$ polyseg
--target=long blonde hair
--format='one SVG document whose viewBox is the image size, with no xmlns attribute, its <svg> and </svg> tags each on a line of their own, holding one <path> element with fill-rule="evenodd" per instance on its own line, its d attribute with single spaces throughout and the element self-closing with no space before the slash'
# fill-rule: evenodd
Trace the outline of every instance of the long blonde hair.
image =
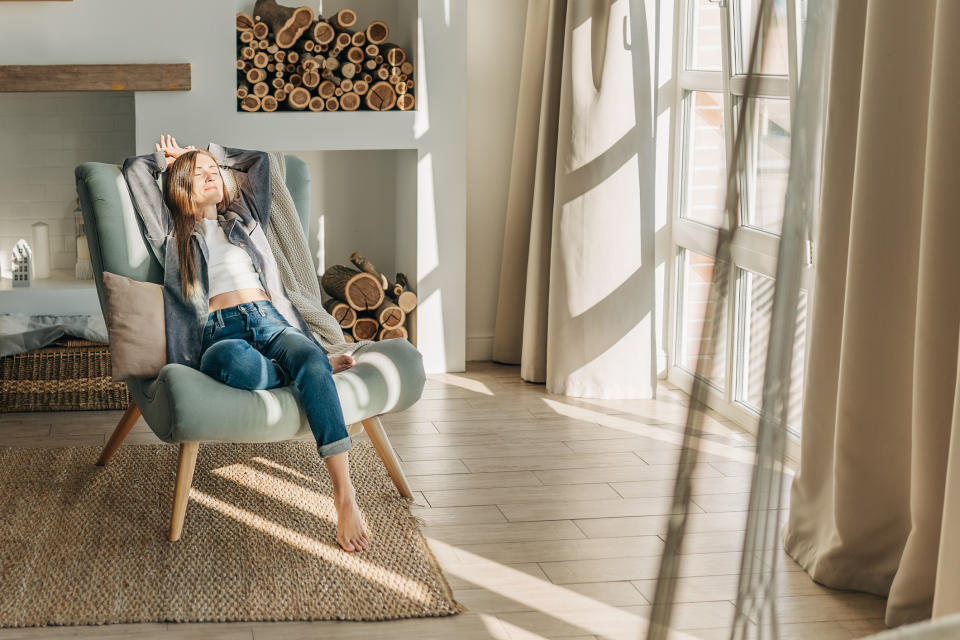
<svg viewBox="0 0 960 640">
<path fill-rule="evenodd" d="M 212 154 L 204 150 L 191 150 L 179 156 L 163 174 L 163 193 L 166 204 L 173 214 L 174 234 L 177 245 L 180 268 L 180 279 L 182 295 L 186 298 L 191 298 L 197 288 L 197 269 L 190 241 L 197 223 L 198 211 L 193 199 L 193 180 L 198 155 L 203 154 L 217 161 Z M 230 197 L 224 184 L 222 201 L 217 205 L 218 214 L 225 212 L 230 205 Z"/>
</svg>

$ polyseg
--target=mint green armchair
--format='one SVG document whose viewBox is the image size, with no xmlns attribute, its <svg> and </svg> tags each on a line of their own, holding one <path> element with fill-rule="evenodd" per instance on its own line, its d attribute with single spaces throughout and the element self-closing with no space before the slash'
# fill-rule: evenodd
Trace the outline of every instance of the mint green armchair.
<svg viewBox="0 0 960 640">
<path fill-rule="evenodd" d="M 294 385 L 259 391 L 249 391 L 230 387 L 186 365 L 166 364 L 156 378 L 126 381 L 133 402 L 123 415 L 101 455 L 98 464 L 105 466 L 141 415 L 160 440 L 181 446 L 169 539 L 176 542 L 181 535 L 200 442 L 273 442 L 291 439 L 311 433 Z M 354 352 L 355 366 L 334 376 L 344 416 L 352 435 L 365 430 L 401 495 L 410 498 L 412 493 L 378 416 L 410 407 L 421 397 L 425 379 L 421 353 L 406 340 L 397 338 L 367 345 Z M 124 178 L 116 165 L 84 162 L 74 171 L 101 309 L 106 309 L 102 274 L 105 270 L 141 281 L 163 283 L 162 269 L 147 248 Z M 304 230 L 309 224 L 309 174 L 305 162 L 294 156 L 286 156 L 287 182 Z"/>
</svg>

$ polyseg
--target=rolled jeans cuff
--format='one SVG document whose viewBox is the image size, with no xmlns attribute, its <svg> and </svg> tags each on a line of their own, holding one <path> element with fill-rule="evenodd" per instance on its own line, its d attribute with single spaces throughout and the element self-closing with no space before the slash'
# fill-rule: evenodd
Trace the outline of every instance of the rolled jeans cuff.
<svg viewBox="0 0 960 640">
<path fill-rule="evenodd" d="M 325 458 L 348 451 L 352 448 L 352 438 L 349 436 L 336 441 L 322 445 L 318 445 L 318 452 L 321 458 Z"/>
</svg>

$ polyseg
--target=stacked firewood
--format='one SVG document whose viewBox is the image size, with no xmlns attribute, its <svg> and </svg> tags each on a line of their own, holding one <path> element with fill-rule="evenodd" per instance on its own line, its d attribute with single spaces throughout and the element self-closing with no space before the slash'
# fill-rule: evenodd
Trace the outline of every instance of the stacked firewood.
<svg viewBox="0 0 960 640">
<path fill-rule="evenodd" d="M 324 303 L 324 307 L 339 323 L 348 342 L 363 340 L 381 340 L 400 337 L 405 338 L 416 344 L 414 313 L 418 302 L 417 294 L 409 289 L 409 283 L 404 273 L 397 273 L 395 281 L 391 283 L 376 267 L 358 252 L 353 252 L 349 258 L 356 268 L 342 265 L 335 265 L 328 268 L 320 278 L 321 286 L 331 298 Z"/>
<path fill-rule="evenodd" d="M 276 0 L 257 0 L 253 16 L 243 13 L 236 14 L 237 48 L 238 110 L 248 111 L 307 110 L 313 111 L 413 109 L 415 104 L 414 85 L 414 67 L 403 48 L 388 42 L 389 28 L 382 20 L 374 20 L 364 29 L 357 27 L 357 12 L 344 8 L 328 18 L 314 17 L 313 9 L 303 6 L 294 8 L 277 4 Z"/>
</svg>

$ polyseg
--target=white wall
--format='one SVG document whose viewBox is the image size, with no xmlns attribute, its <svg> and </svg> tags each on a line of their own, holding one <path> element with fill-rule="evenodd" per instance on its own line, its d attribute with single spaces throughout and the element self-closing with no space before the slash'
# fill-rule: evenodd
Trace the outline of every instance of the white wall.
<svg viewBox="0 0 960 640">
<path fill-rule="evenodd" d="M 416 169 L 417 158 L 414 150 L 358 151 L 314 151 L 292 150 L 285 152 L 299 156 L 309 165 L 311 180 L 311 223 L 307 234 L 309 246 L 318 275 L 333 264 L 350 265 L 349 256 L 353 251 L 358 251 L 371 261 L 392 281 L 396 272 L 394 266 L 408 261 L 398 260 L 397 229 L 402 225 L 398 216 L 383 216 L 384 212 L 401 208 L 416 209 L 416 174 L 408 171 L 405 189 L 397 183 L 401 179 L 400 162 Z"/>
<path fill-rule="evenodd" d="M 491 359 L 512 152 L 518 96 L 527 0 L 468 0 L 467 57 L 468 75 L 467 160 L 467 273 L 466 360 L 487 360 Z"/>
<path fill-rule="evenodd" d="M 10 277 L 10 254 L 13 246 L 20 237 L 33 245 L 31 224 L 41 220 L 49 225 L 51 269 L 75 270 L 76 258 L 74 210 L 76 206 L 75 166 L 84 161 L 119 163 L 134 151 L 134 110 L 132 93 L 103 94 L 99 93 L 0 93 L 0 232 L 0 271 L 4 277 Z"/>
</svg>

